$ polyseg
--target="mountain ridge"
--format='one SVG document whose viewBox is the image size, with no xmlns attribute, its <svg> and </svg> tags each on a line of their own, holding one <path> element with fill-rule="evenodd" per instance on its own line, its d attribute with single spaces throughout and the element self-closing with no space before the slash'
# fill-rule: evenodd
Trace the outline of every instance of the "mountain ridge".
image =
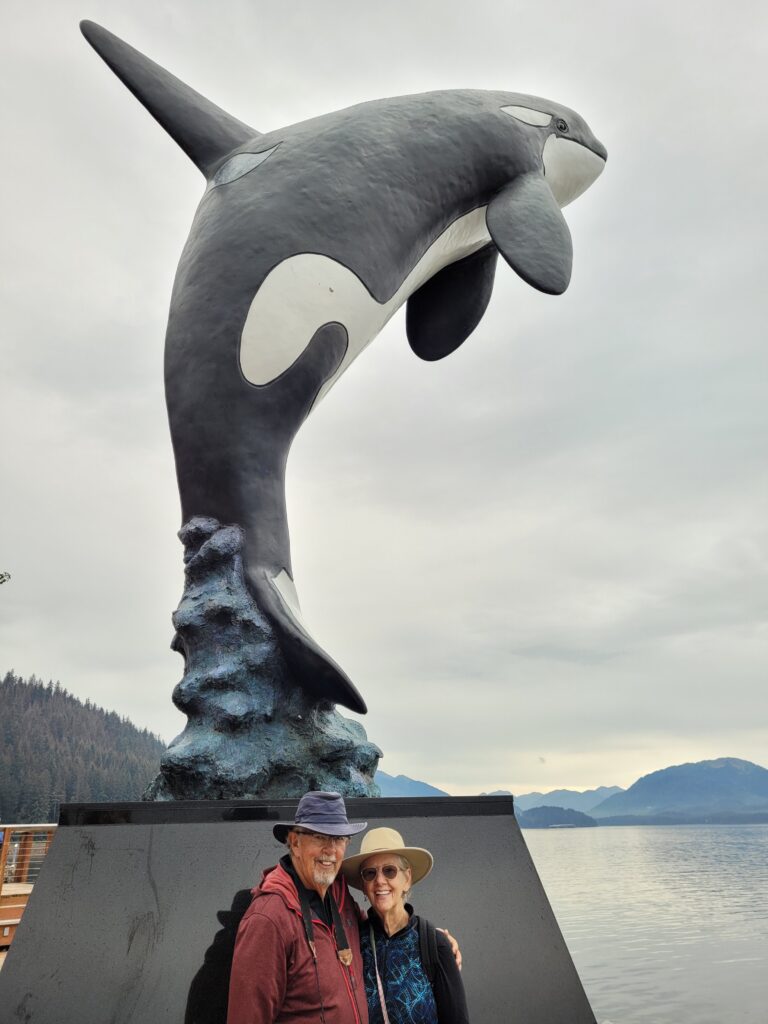
<svg viewBox="0 0 768 1024">
<path fill-rule="evenodd" d="M 743 823 L 768 821 L 768 770 L 744 759 L 726 757 L 661 768 L 642 777 L 626 790 L 619 787 L 600 787 L 582 792 L 564 789 L 542 793 L 534 792 L 514 796 L 515 808 L 521 825 L 529 811 L 541 809 L 578 812 L 606 825 L 630 824 Z M 386 776 L 387 787 L 381 795 L 394 796 L 450 795 L 426 783 L 400 776 Z M 509 791 L 497 790 L 483 795 L 512 795 Z"/>
<path fill-rule="evenodd" d="M 535 792 L 523 794 L 514 797 L 516 807 L 523 811 L 542 806 L 563 808 L 589 814 L 593 808 L 611 796 L 623 792 L 622 788 L 617 786 L 601 786 L 583 792 L 567 789 L 557 789 L 545 793 Z"/>
<path fill-rule="evenodd" d="M 591 814 L 597 819 L 631 816 L 640 817 L 686 814 L 692 816 L 741 813 L 745 814 L 768 813 L 768 769 L 739 758 L 726 757 L 671 766 L 643 776 L 625 791 L 609 797 L 593 808 Z"/>
<path fill-rule="evenodd" d="M 427 783 L 412 779 L 404 775 L 391 776 L 379 768 L 375 775 L 375 782 L 379 786 L 382 797 L 404 797 L 437 796 L 450 797 L 448 793 Z"/>
</svg>

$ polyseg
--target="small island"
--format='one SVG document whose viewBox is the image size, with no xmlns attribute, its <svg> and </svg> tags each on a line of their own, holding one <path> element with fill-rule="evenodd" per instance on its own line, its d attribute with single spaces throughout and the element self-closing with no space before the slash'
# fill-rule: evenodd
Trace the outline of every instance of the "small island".
<svg viewBox="0 0 768 1024">
<path fill-rule="evenodd" d="M 556 828 L 595 827 L 598 823 L 595 819 L 586 814 L 576 810 L 559 807 L 547 806 L 538 806 L 525 811 L 516 811 L 516 817 L 521 828 Z"/>
</svg>

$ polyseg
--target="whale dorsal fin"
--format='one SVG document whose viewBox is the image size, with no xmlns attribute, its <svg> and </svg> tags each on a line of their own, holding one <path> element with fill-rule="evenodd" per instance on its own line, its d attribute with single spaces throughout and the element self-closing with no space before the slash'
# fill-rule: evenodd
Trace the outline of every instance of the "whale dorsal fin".
<svg viewBox="0 0 768 1024">
<path fill-rule="evenodd" d="M 80 27 L 85 38 L 117 76 L 177 143 L 207 178 L 224 157 L 260 133 L 230 115 L 138 51 L 102 27 L 90 21 L 82 21 Z"/>
<path fill-rule="evenodd" d="M 433 361 L 443 358 L 457 349 L 476 328 L 485 312 L 491 297 L 498 252 L 494 245 L 487 246 L 443 268 L 409 297 L 406 308 L 406 331 L 409 343 L 414 353 L 424 360 Z"/>
<path fill-rule="evenodd" d="M 486 222 L 491 237 L 506 261 L 527 283 L 546 293 L 560 294 L 566 290 L 570 280 L 572 264 L 572 245 L 570 232 L 552 192 L 544 177 L 537 173 L 532 172 L 516 178 L 496 194 L 487 207 Z"/>
</svg>

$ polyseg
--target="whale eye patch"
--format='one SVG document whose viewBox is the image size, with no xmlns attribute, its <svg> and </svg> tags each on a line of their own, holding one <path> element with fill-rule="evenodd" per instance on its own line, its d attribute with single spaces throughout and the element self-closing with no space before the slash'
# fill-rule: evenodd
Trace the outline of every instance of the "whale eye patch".
<svg viewBox="0 0 768 1024">
<path fill-rule="evenodd" d="M 555 121 L 557 129 L 561 132 L 566 133 L 569 131 L 569 127 L 566 121 L 560 118 Z"/>
<path fill-rule="evenodd" d="M 256 153 L 239 153 L 227 160 L 216 172 L 210 183 L 209 188 L 213 188 L 230 183 L 247 174 L 266 160 L 279 147 L 275 146 L 267 150 Z"/>
<path fill-rule="evenodd" d="M 551 121 L 551 115 L 545 112 L 526 107 L 509 105 L 501 107 L 501 111 L 516 119 L 533 126 L 541 127 L 549 125 Z"/>
</svg>

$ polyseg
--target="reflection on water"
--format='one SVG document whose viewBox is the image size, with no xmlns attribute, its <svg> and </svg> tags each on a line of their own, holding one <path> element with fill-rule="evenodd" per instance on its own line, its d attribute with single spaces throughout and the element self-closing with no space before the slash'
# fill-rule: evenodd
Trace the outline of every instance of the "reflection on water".
<svg viewBox="0 0 768 1024">
<path fill-rule="evenodd" d="M 600 1024 L 766 1024 L 768 1020 L 768 825 L 744 826 L 604 827 L 578 829 L 526 830 L 523 834 Z"/>
</svg>

